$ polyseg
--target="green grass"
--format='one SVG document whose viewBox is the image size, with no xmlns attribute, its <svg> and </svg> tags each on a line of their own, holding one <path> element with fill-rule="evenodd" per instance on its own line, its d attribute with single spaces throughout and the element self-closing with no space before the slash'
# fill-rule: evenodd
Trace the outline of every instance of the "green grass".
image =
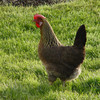
<svg viewBox="0 0 100 100">
<path fill-rule="evenodd" d="M 64 4 L 64 3 L 51 6 L 40 6 L 35 8 L 31 7 L 20 7 L 4 6 L 0 6 L 0 100 L 99 100 L 100 98 L 100 43 L 100 1 L 98 0 L 77 0 L 77 1 L 69 3 Z M 47 74 L 45 69 L 38 57 L 37 49 L 40 38 L 39 28 L 38 30 L 35 25 L 32 21 L 33 19 L 33 15 L 37 13 L 42 14 L 45 16 L 52 26 L 59 40 L 65 45 L 72 45 L 76 34 L 77 29 L 78 29 L 81 24 L 85 24 L 87 32 L 86 55 L 84 62 L 81 67 L 82 68 L 82 72 L 78 79 L 75 80 L 70 82 L 66 82 L 66 86 L 67 87 L 63 88 L 60 80 L 58 79 L 51 87 L 49 84 Z"/>
</svg>

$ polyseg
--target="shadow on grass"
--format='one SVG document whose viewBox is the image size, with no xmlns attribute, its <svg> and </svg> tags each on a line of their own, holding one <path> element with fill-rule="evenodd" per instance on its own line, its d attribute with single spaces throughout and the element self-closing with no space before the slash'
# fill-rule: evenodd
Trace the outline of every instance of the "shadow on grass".
<svg viewBox="0 0 100 100">
<path fill-rule="evenodd" d="M 99 64 L 95 64 L 88 67 L 87 69 L 92 71 L 99 70 L 100 68 L 100 64 L 98 63 Z"/>
<path fill-rule="evenodd" d="M 96 71 L 100 69 L 100 62 L 98 58 L 96 59 L 92 59 L 94 60 L 88 59 L 87 60 L 87 61 L 83 63 L 83 64 L 86 70 L 87 69 L 89 71 L 93 71 L 91 72 Z"/>
<path fill-rule="evenodd" d="M 92 92 L 94 94 L 98 94 L 100 93 L 100 89 L 99 85 L 100 83 L 100 79 L 98 78 L 94 78 L 94 79 L 92 78 L 88 80 L 77 83 L 73 82 L 66 82 L 66 87 L 63 87 L 60 80 L 58 79 L 53 85 L 49 85 L 49 83 L 47 79 L 47 78 L 46 74 L 44 78 L 44 75 L 37 75 L 37 80 L 28 80 L 30 81 L 26 80 L 27 81 L 21 80 L 23 81 L 17 80 L 13 80 L 11 83 L 7 84 L 6 88 L 1 91 L 0 89 L 0 95 L 2 99 L 7 100 L 34 100 L 32 99 L 36 100 L 42 98 L 40 99 L 44 99 L 45 96 L 50 95 L 49 91 L 50 92 L 57 92 L 55 91 L 60 92 L 60 91 L 62 92 L 66 91 L 66 90 L 74 92 L 78 92 L 80 94 L 87 94 L 85 93 L 89 94 L 89 92 Z"/>
<path fill-rule="evenodd" d="M 90 59 L 99 58 L 99 53 L 97 48 L 95 48 L 92 50 L 93 49 L 86 50 L 86 54 L 87 58 L 92 58 Z"/>
<path fill-rule="evenodd" d="M 100 92 L 100 79 L 98 78 L 92 78 L 90 79 L 85 81 L 78 84 L 74 84 L 74 82 L 72 86 L 72 91 L 76 91 L 80 94 L 85 93 L 86 94 L 87 92 L 87 95 L 90 91 L 91 92 L 95 94 L 99 94 Z"/>
</svg>

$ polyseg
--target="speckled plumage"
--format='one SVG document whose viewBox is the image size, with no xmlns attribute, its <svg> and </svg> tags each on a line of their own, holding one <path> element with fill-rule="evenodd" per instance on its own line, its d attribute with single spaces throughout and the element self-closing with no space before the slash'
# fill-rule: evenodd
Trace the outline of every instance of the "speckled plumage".
<svg viewBox="0 0 100 100">
<path fill-rule="evenodd" d="M 48 74 L 48 80 L 53 83 L 58 78 L 59 78 L 63 81 L 70 80 L 77 78 L 81 71 L 80 66 L 82 63 L 84 59 L 85 55 L 85 51 L 86 35 L 85 27 L 84 25 L 80 26 L 80 27 L 77 32 L 76 39 L 75 37 L 74 45 L 72 46 L 63 46 L 59 41 L 55 35 L 52 29 L 52 28 L 46 19 L 42 19 L 43 23 L 41 27 L 40 28 L 41 37 L 39 45 L 38 50 L 39 57 L 46 68 L 46 70 Z"/>
</svg>

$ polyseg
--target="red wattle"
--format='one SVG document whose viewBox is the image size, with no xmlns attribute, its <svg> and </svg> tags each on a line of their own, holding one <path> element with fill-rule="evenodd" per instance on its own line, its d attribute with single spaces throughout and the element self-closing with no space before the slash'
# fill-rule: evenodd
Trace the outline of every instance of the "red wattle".
<svg viewBox="0 0 100 100">
<path fill-rule="evenodd" d="M 37 22 L 36 25 L 39 29 L 40 27 L 40 26 Z"/>
</svg>

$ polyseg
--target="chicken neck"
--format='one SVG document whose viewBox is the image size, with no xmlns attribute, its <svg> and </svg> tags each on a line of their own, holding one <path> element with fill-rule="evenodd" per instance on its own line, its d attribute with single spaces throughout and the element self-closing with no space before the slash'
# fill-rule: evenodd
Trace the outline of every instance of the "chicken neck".
<svg viewBox="0 0 100 100">
<path fill-rule="evenodd" d="M 48 22 L 49 21 L 44 20 L 43 24 L 40 28 L 41 38 L 40 43 L 47 47 L 56 46 L 60 46 L 61 44 L 54 33 L 54 32 L 51 26 Z"/>
</svg>

